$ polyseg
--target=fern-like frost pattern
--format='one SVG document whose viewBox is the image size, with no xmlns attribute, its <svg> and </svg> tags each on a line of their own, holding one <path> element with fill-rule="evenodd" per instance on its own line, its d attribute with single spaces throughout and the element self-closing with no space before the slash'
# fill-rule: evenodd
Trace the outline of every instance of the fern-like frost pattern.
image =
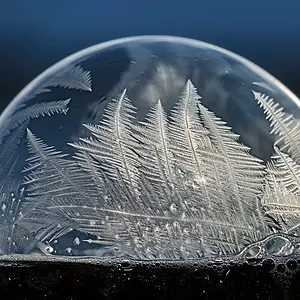
<svg viewBox="0 0 300 300">
<path fill-rule="evenodd" d="M 27 94 L 24 98 L 24 100 L 29 100 L 35 97 L 40 94 L 47 93 L 51 92 L 51 87 L 58 87 L 70 89 L 74 89 L 78 90 L 92 92 L 92 81 L 91 72 L 83 69 L 80 65 L 75 65 L 71 64 L 67 66 L 62 70 L 56 74 L 48 78 L 41 83 L 35 88 L 33 92 Z"/>
<path fill-rule="evenodd" d="M 197 258 L 209 255 L 236 253 L 241 249 L 245 236 L 257 236 L 265 226 L 256 211 L 259 192 L 257 188 L 262 186 L 262 176 L 263 164 L 248 153 L 249 149 L 236 141 L 238 137 L 229 131 L 227 127 L 200 103 L 197 91 L 192 82 L 188 81 L 179 100 L 168 118 L 160 101 L 150 110 L 144 121 L 134 123 L 136 111 L 126 94 L 126 89 L 108 105 L 102 122 L 98 125 L 85 124 L 84 126 L 91 132 L 91 136 L 71 145 L 78 151 L 75 158 L 82 170 L 89 175 L 94 183 L 88 190 L 83 186 L 87 198 L 95 200 L 92 207 L 73 204 L 67 199 L 61 198 L 62 205 L 49 206 L 52 201 L 46 200 L 48 210 L 62 212 L 62 217 L 73 215 L 71 219 L 80 230 L 97 235 L 105 242 L 109 241 L 116 244 L 125 252 L 139 258 L 161 258 L 168 259 Z M 48 152 L 48 147 L 44 145 L 43 160 L 51 161 L 56 158 L 63 159 L 55 152 Z M 224 183 L 230 172 L 235 172 L 228 186 Z M 244 159 L 248 167 L 243 171 L 238 160 Z M 224 175 L 217 171 L 217 165 L 224 164 Z M 34 181 L 26 180 L 30 192 Z M 45 184 L 43 186 L 48 195 L 52 191 Z M 225 208 L 225 215 L 218 209 L 221 204 Z M 37 181 L 40 177 L 40 172 L 34 171 Z M 70 228 L 68 219 L 62 227 Z M 41 186 L 35 186 L 34 190 L 42 190 Z M 57 236 L 56 229 L 50 234 Z M 28 136 L 31 144 L 33 135 Z M 236 189 L 231 188 L 232 183 L 236 185 Z M 245 218 L 252 212 L 251 218 Z M 36 168 L 30 165 L 29 170 Z M 35 154 L 38 145 L 34 147 Z M 234 149 L 238 155 L 234 156 Z"/>
<path fill-rule="evenodd" d="M 51 116 L 56 113 L 67 113 L 70 99 L 45 103 L 41 103 L 23 108 L 15 113 L 4 126 L 0 135 L 1 144 L 0 153 L 0 203 L 1 207 L 0 220 L 0 254 L 15 253 L 26 253 L 31 251 L 37 241 L 33 234 L 34 227 L 31 222 L 29 227 L 26 226 L 26 218 L 32 219 L 32 214 L 35 206 L 26 201 L 25 187 L 21 183 L 19 177 L 20 170 L 16 167 L 20 160 L 17 149 L 18 147 L 22 147 L 25 133 L 29 125 L 31 119 L 46 115 Z M 39 204 L 38 200 L 35 205 Z"/>
<path fill-rule="evenodd" d="M 31 247 L 30 238 L 40 242 L 50 243 L 74 229 L 97 236 L 97 243 L 112 246 L 123 254 L 137 259 L 190 259 L 218 255 L 238 254 L 249 244 L 264 239 L 272 234 L 289 234 L 298 235 L 300 211 L 299 199 L 300 193 L 300 140 L 298 132 L 299 120 L 284 111 L 274 100 L 263 94 L 253 91 L 254 98 L 270 122 L 271 134 L 275 135 L 274 154 L 267 164 L 250 154 L 250 148 L 240 143 L 239 138 L 224 121 L 209 110 L 193 83 L 188 80 L 179 98 L 168 114 L 159 98 L 142 121 L 137 121 L 136 115 L 137 109 L 128 97 L 126 89 L 110 101 L 99 124 L 82 124 L 91 135 L 67 144 L 77 152 L 72 158 L 48 145 L 27 127 L 31 118 L 58 113 L 67 113 L 70 99 L 38 104 L 22 110 L 9 128 L 10 136 L 2 146 L 0 153 L 5 172 L 0 170 L 2 217 L 0 231 L 1 253 L 15 252 L 18 247 L 25 251 Z M 44 87 L 55 86 L 91 91 L 91 73 L 76 65 L 45 83 Z M 14 181 L 15 149 L 26 129 L 29 155 L 22 173 L 24 178 L 21 184 Z"/>
<path fill-rule="evenodd" d="M 299 235 L 300 219 L 299 211 L 300 205 L 299 191 L 300 175 L 300 145 L 299 120 L 292 115 L 285 112 L 282 107 L 271 98 L 264 94 L 256 92 L 253 92 L 255 99 L 266 115 L 266 119 L 270 121 L 271 133 L 275 135 L 274 154 L 267 166 L 267 175 L 265 179 L 265 186 L 263 198 L 262 197 L 263 212 L 267 219 L 268 224 L 273 232 L 281 232 L 298 236 Z"/>
</svg>

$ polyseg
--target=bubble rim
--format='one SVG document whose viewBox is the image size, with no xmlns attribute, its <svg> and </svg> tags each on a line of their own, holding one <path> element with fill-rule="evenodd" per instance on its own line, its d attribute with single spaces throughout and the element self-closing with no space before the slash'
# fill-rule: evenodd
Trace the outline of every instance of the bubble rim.
<svg viewBox="0 0 300 300">
<path fill-rule="evenodd" d="M 300 108 L 300 100 L 294 93 L 275 77 L 265 70 L 249 60 L 231 51 L 213 44 L 194 39 L 176 36 L 164 35 L 141 35 L 137 36 L 124 37 L 103 42 L 93 45 L 78 51 L 60 60 L 42 72 L 23 88 L 12 100 L 0 115 L 0 126 L 1 128 L 1 123 L 13 113 L 15 105 L 28 93 L 39 85 L 45 78 L 51 76 L 59 70 L 75 61 L 78 61 L 90 55 L 122 44 L 126 44 L 134 42 L 161 42 L 182 44 L 186 46 L 189 46 L 201 49 L 210 50 L 219 52 L 239 62 L 258 75 L 267 81 L 271 81 L 273 83 L 289 98 Z"/>
</svg>

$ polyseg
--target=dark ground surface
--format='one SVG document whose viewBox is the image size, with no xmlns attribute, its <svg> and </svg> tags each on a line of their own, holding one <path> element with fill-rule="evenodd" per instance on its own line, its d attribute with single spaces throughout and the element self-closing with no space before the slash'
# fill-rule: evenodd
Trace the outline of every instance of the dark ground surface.
<svg viewBox="0 0 300 300">
<path fill-rule="evenodd" d="M 222 261 L 209 261 L 185 263 L 175 263 L 169 264 L 157 262 L 148 264 L 128 261 L 95 263 L 88 260 L 80 262 L 31 261 L 15 262 L 1 261 L 0 282 L 1 299 L 62 299 L 66 300 L 87 299 L 217 299 L 300 299 L 299 283 L 300 277 L 299 271 L 295 271 L 299 262 L 294 258 L 286 258 L 275 266 L 270 260 L 247 262 L 240 262 L 229 259 Z"/>
</svg>

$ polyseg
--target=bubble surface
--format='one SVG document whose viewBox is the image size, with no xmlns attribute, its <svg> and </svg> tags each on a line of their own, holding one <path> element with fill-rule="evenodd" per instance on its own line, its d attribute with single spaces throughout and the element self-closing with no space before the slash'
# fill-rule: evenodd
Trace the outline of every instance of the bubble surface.
<svg viewBox="0 0 300 300">
<path fill-rule="evenodd" d="M 219 47 L 190 39 L 164 36 L 142 36 L 111 41 L 90 47 L 68 57 L 49 68 L 30 83 L 14 98 L 0 117 L 0 254 L 29 254 L 39 251 L 41 255 L 84 256 L 155 260 L 182 260 L 241 254 L 244 258 L 285 257 L 298 251 L 299 220 L 300 168 L 299 99 L 281 83 L 256 65 L 237 55 Z M 291 261 L 285 265 L 277 265 L 278 272 L 293 271 L 295 263 Z"/>
</svg>

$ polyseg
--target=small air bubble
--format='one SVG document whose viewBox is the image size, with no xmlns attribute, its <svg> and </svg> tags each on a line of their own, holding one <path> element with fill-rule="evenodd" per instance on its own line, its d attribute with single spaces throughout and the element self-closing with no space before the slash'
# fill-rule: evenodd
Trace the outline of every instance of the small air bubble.
<svg viewBox="0 0 300 300">
<path fill-rule="evenodd" d="M 128 268 L 130 265 L 130 261 L 129 260 L 125 260 L 121 262 L 121 264 L 122 268 Z"/>
<path fill-rule="evenodd" d="M 49 254 L 50 254 L 55 250 L 49 245 L 45 247 L 45 252 Z"/>
<path fill-rule="evenodd" d="M 289 261 L 288 259 L 287 266 L 288 268 L 293 271 L 297 269 L 297 262 L 295 260 L 291 259 Z"/>
<path fill-rule="evenodd" d="M 76 237 L 73 242 L 74 245 L 79 245 L 80 243 L 80 239 L 77 237 Z"/>
<path fill-rule="evenodd" d="M 69 247 L 65 249 L 68 254 L 70 254 L 72 252 L 72 248 L 70 247 Z"/>
<path fill-rule="evenodd" d="M 278 264 L 277 269 L 278 272 L 283 273 L 286 271 L 286 266 L 283 264 Z"/>
<path fill-rule="evenodd" d="M 294 249 L 294 247 L 290 240 L 284 237 L 278 236 L 277 236 L 270 238 L 265 244 L 265 251 L 269 254 L 271 254 L 277 256 L 287 256 L 293 253 Z"/>
<path fill-rule="evenodd" d="M 176 213 L 177 211 L 177 205 L 174 203 L 172 203 L 169 208 L 170 212 L 172 213 Z"/>
<path fill-rule="evenodd" d="M 267 259 L 263 261 L 263 266 L 267 271 L 271 271 L 275 268 L 275 264 L 274 260 L 270 259 Z"/>
</svg>

